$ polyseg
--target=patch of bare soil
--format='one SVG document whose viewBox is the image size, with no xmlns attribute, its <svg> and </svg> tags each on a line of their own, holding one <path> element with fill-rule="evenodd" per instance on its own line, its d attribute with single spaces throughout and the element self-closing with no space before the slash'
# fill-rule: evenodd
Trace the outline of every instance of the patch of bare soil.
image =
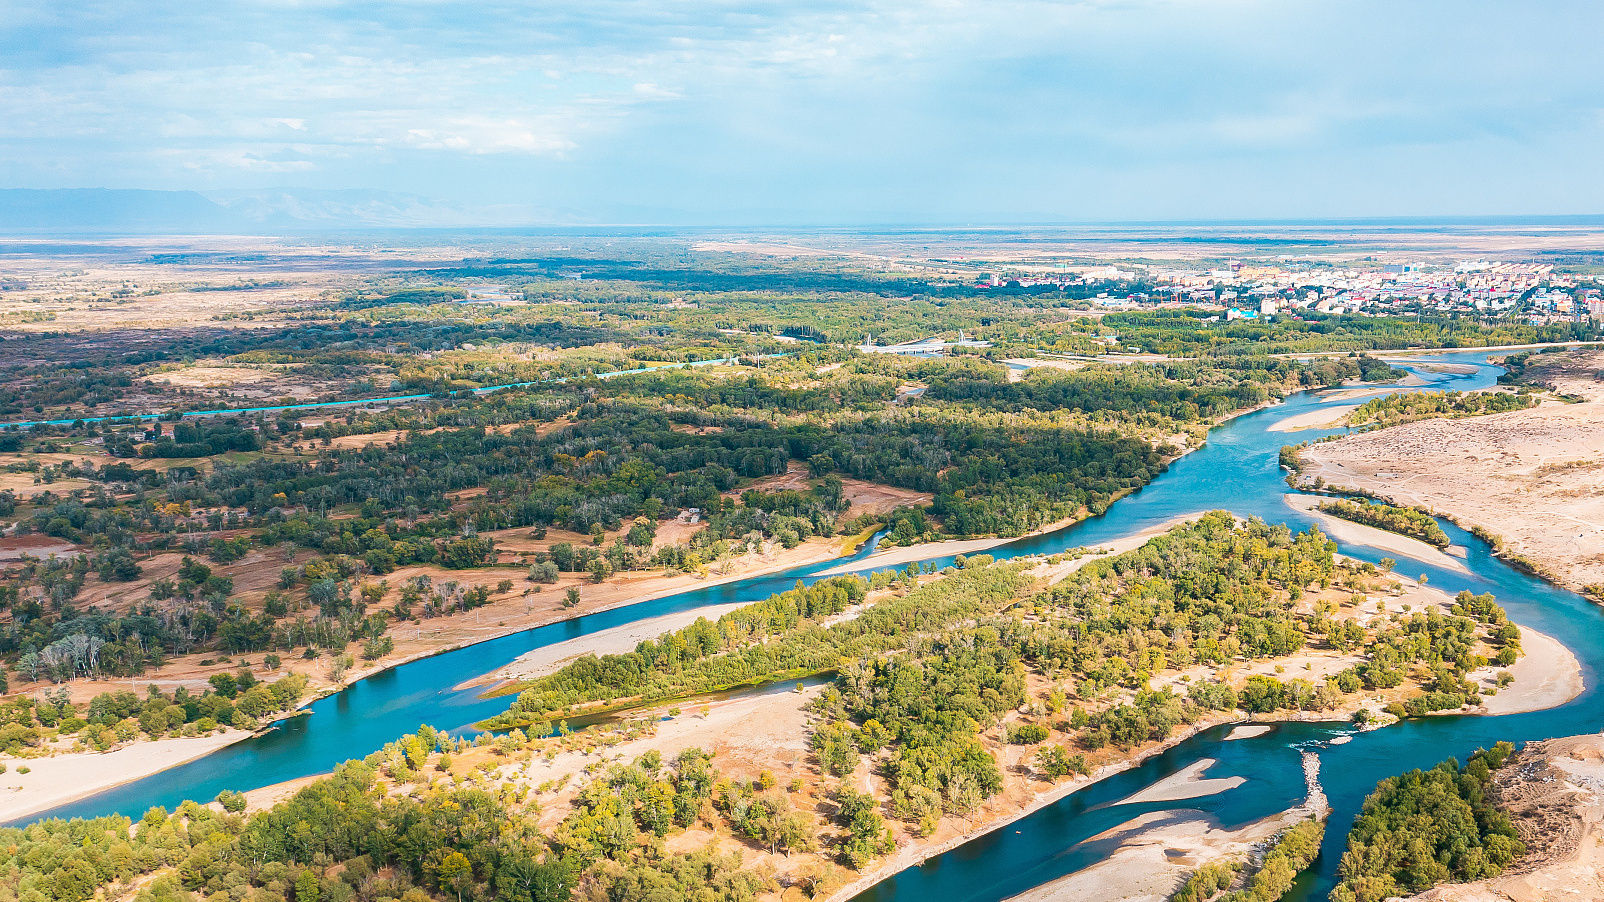
<svg viewBox="0 0 1604 902">
<path fill-rule="evenodd" d="M 1539 372 L 1557 391 L 1582 399 L 1580 403 L 1546 402 L 1534 408 L 1489 416 L 1425 420 L 1351 436 L 1305 449 L 1303 477 L 1434 510 L 1466 526 L 1477 525 L 1503 538 L 1506 550 L 1531 560 L 1573 589 L 1604 583 L 1604 352 L 1587 350 L 1546 356 Z"/>
<path fill-rule="evenodd" d="M 281 365 L 244 365 L 213 361 L 161 371 L 142 377 L 141 381 L 184 389 L 188 395 L 212 398 L 220 402 L 266 401 L 288 398 L 299 401 L 318 398 L 349 387 L 358 375 L 331 380 L 325 377 L 316 378 L 296 372 L 293 367 Z M 364 368 L 361 373 L 375 368 Z"/>
<path fill-rule="evenodd" d="M 78 554 L 81 550 L 79 546 L 65 540 L 42 534 L 24 534 L 22 535 L 0 537 L 0 561 L 16 561 L 26 557 L 49 559 L 52 555 L 65 558 Z"/>
<path fill-rule="evenodd" d="M 865 514 L 881 514 L 903 507 L 927 506 L 934 499 L 931 494 L 857 479 L 843 478 L 843 493 L 850 506 L 845 516 L 850 518 Z M 811 489 L 816 480 L 812 479 L 805 464 L 794 460 L 789 462 L 786 473 L 760 479 L 724 494 L 730 497 L 738 497 L 741 492 L 752 489 L 768 492 L 776 492 L 789 490 L 805 492 Z"/>
<path fill-rule="evenodd" d="M 34 473 L 0 473 L 0 491 L 11 491 L 19 501 L 30 501 L 47 493 L 51 493 L 60 496 L 82 489 L 89 489 L 95 484 L 89 480 L 77 477 L 57 478 L 50 482 L 41 482 Z"/>
</svg>

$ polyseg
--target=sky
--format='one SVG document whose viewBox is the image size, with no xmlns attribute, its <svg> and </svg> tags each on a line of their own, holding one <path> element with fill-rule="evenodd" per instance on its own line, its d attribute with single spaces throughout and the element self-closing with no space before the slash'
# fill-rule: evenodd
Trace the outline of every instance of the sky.
<svg viewBox="0 0 1604 902">
<path fill-rule="evenodd" d="M 434 199 L 483 222 L 745 225 L 953 225 L 1095 221 L 1576 214 L 1604 214 L 1604 68 L 1596 60 L 1604 3 L 1401 0 L 1089 0 L 1085 2 L 861 0 L 581 0 L 357 3 L 334 0 L 0 0 L 0 187 L 111 187 L 236 192 L 279 188 L 392 192 Z"/>
</svg>

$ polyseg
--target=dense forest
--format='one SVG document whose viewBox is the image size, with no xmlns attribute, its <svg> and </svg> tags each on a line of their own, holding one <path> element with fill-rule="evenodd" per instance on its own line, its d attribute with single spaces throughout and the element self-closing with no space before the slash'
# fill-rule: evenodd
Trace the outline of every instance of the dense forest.
<svg viewBox="0 0 1604 902">
<path fill-rule="evenodd" d="M 1367 799 L 1349 834 L 1347 849 L 1338 868 L 1341 881 L 1331 894 L 1332 902 L 1377 902 L 1393 896 L 1417 893 L 1441 883 L 1473 881 L 1498 875 L 1525 851 L 1507 815 L 1498 809 L 1490 795 L 1493 772 L 1504 766 L 1514 750 L 1510 743 L 1500 743 L 1491 750 L 1477 750 L 1462 766 L 1452 758 L 1427 771 L 1415 770 L 1382 781 Z"/>
<path fill-rule="evenodd" d="M 802 356 L 737 368 L 648 372 L 602 381 L 550 384 L 343 417 L 316 425 L 268 414 L 127 427 L 90 425 L 37 430 L 16 442 L 24 457 L 91 441 L 106 449 L 102 464 L 66 459 L 32 467 L 44 490 L 24 504 L 0 495 L 19 535 L 32 533 L 73 543 L 84 551 L 9 568 L 0 587 L 0 605 L 14 614 L 0 629 L 0 652 L 14 661 L 80 635 L 105 643 L 89 675 L 129 676 L 191 651 L 291 653 L 314 647 L 337 655 L 353 642 L 382 643 L 388 622 L 465 611 L 490 602 L 482 587 L 451 589 L 443 582 L 383 588 L 386 575 L 404 566 L 476 571 L 499 562 L 494 535 L 503 529 L 560 529 L 609 542 L 560 544 L 522 561 L 539 585 L 566 573 L 598 582 L 619 571 L 661 568 L 688 573 L 771 542 L 790 548 L 809 538 L 858 533 L 878 523 L 893 527 L 887 542 L 904 544 L 941 536 L 1018 536 L 1058 521 L 1098 512 L 1164 470 L 1172 436 L 1313 380 L 1341 380 L 1355 373 L 1352 361 L 1096 366 L 1066 372 L 1039 370 L 1014 383 L 1005 367 L 979 360 L 818 359 Z M 843 479 L 863 480 L 932 495 L 928 508 L 863 519 L 848 516 Z M 233 587 L 234 562 L 270 548 L 296 560 L 265 603 L 241 604 Z M 704 525 L 682 544 L 657 543 L 658 525 L 690 509 Z M 811 482 L 804 490 L 751 490 L 752 482 L 804 467 Z M 141 568 L 153 555 L 187 554 L 177 579 L 150 580 Z M 80 604 L 76 599 L 100 586 L 130 586 L 122 607 Z M 335 445 L 338 438 L 385 432 L 392 441 Z M 54 493 L 48 486 L 71 481 L 89 486 Z M 898 393 L 910 383 L 928 387 L 921 397 Z"/>
</svg>

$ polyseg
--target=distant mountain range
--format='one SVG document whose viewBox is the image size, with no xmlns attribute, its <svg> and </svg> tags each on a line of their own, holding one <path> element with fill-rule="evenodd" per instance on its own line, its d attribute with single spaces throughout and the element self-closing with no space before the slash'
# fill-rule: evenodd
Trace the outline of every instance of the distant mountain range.
<svg viewBox="0 0 1604 902">
<path fill-rule="evenodd" d="M 89 188 L 81 189 L 0 189 L 0 233 L 254 233 L 384 228 L 453 228 L 516 226 L 551 220 L 540 211 L 518 207 L 471 210 L 413 195 L 363 190 L 270 189 L 257 191 L 211 192 Z"/>
</svg>

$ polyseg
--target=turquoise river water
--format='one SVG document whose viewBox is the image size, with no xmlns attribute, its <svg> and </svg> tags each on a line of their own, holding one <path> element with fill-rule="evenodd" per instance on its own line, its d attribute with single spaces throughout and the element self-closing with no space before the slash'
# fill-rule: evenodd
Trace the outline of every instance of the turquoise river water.
<svg viewBox="0 0 1604 902">
<path fill-rule="evenodd" d="M 1449 716 L 1414 720 L 1359 734 L 1344 723 L 1285 723 L 1260 736 L 1224 742 L 1227 727 L 1204 731 L 1138 766 L 1083 788 L 1010 825 L 899 873 L 858 896 L 853 902 L 948 900 L 952 902 L 995 902 L 1076 871 L 1104 857 L 1109 847 L 1089 839 L 1146 811 L 1182 808 L 1201 810 L 1231 828 L 1301 804 L 1305 791 L 1301 751 L 1314 750 L 1321 759 L 1321 780 L 1333 810 L 1322 854 L 1289 897 L 1300 902 L 1325 898 L 1357 807 L 1379 779 L 1503 740 L 1520 742 L 1597 730 L 1604 724 L 1604 695 L 1597 691 L 1597 665 L 1604 660 L 1604 613 L 1583 599 L 1516 571 L 1493 557 L 1485 544 L 1449 524 L 1443 524 L 1456 544 L 1468 547 L 1468 575 L 1402 559 L 1399 572 L 1428 574 L 1432 585 L 1449 591 L 1493 592 L 1517 622 L 1561 639 L 1581 660 L 1586 690 L 1569 704 L 1547 711 L 1495 717 Z M 250 789 L 327 771 L 340 761 L 363 756 L 423 723 L 458 731 L 504 709 L 508 699 L 485 699 L 451 688 L 492 670 L 531 649 L 661 614 L 724 603 L 757 600 L 841 562 L 833 561 L 780 574 L 700 589 L 539 628 L 409 663 L 358 682 L 272 730 L 195 761 L 29 818 L 122 813 L 136 818 L 152 805 L 172 806 L 184 799 L 210 800 L 222 789 Z M 1215 427 L 1204 447 L 1178 460 L 1148 486 L 1116 503 L 1104 515 L 1053 533 L 1023 539 L 993 550 L 998 557 L 1048 553 L 1097 544 L 1185 515 L 1218 508 L 1306 529 L 1313 521 L 1285 504 L 1279 447 L 1335 431 L 1274 432 L 1267 428 L 1283 418 L 1339 403 L 1326 393 L 1307 392 Z M 1241 776 L 1246 782 L 1218 795 L 1177 803 L 1115 804 L 1134 792 L 1203 758 L 1217 759 L 1205 777 Z M 1491 385 L 1499 372 L 1482 351 L 1410 358 L 1426 390 L 1463 390 Z M 1474 374 L 1439 373 L 1418 366 L 1432 362 L 1478 363 Z M 1370 548 L 1342 546 L 1343 553 L 1375 562 L 1384 555 Z M 853 558 L 858 561 L 872 552 L 872 543 Z"/>
</svg>

